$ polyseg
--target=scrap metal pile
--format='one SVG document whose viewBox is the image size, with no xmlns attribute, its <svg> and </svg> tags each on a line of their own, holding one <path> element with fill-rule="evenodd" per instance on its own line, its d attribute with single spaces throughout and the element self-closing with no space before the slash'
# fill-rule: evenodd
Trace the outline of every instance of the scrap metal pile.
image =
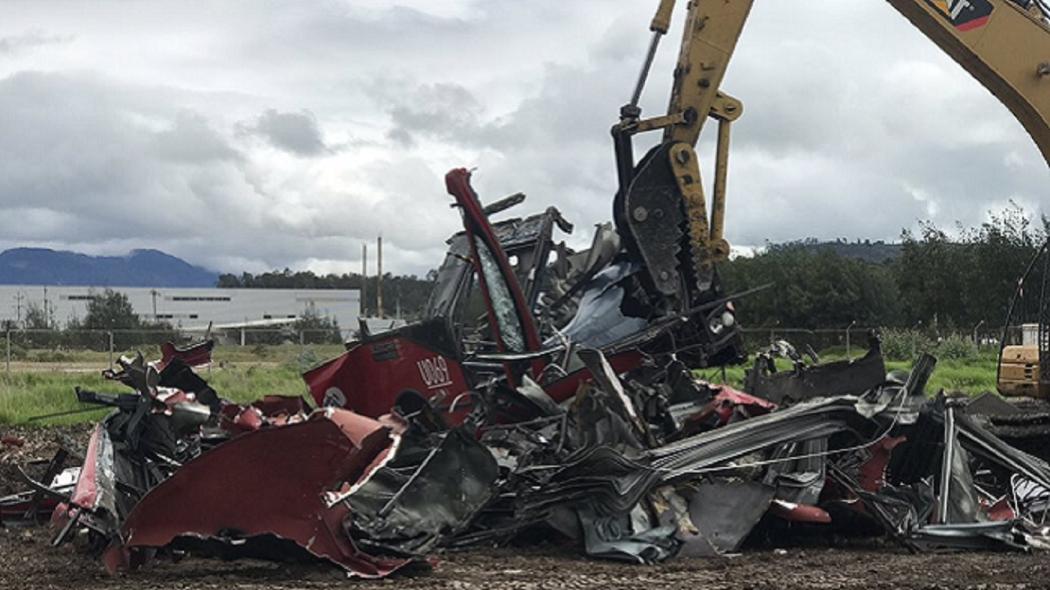
<svg viewBox="0 0 1050 590">
<path fill-rule="evenodd" d="M 571 229 L 554 209 L 530 218 L 490 224 L 463 171 L 452 172 L 448 184 L 464 216 L 464 232 L 453 237 L 424 321 L 350 343 L 347 352 L 304 375 L 314 400 L 270 395 L 247 407 L 224 400 L 192 368 L 210 361 L 210 343 L 180 350 L 168 345 L 160 362 L 125 357 L 107 377 L 130 387 L 132 393 L 75 392 L 81 401 L 115 408 L 93 433 L 79 468 L 62 466 L 77 449 L 64 450 L 37 473 L 25 473 L 28 491 L 0 500 L 0 517 L 6 521 L 48 515 L 58 544 L 75 540 L 114 572 L 142 567 L 154 559 L 184 555 L 326 561 L 357 577 L 379 577 L 428 565 L 439 551 L 505 544 L 552 543 L 595 557 L 650 564 L 680 555 L 701 556 L 735 552 L 766 537 L 784 545 L 800 532 L 884 535 L 909 550 L 978 548 L 1030 550 L 1048 548 L 1047 506 L 1050 501 L 1050 465 L 998 439 L 968 399 L 926 394 L 926 385 L 936 361 L 923 355 L 909 373 L 886 373 L 875 335 L 864 358 L 809 365 L 785 342 L 758 356 L 742 391 L 696 379 L 694 369 L 742 358 L 730 300 L 712 286 L 704 299 L 676 307 L 660 299 L 611 228 L 600 228 L 591 252 L 573 253 L 551 243 L 553 228 Z M 790 358 L 793 368 L 778 371 L 778 356 Z"/>
</svg>

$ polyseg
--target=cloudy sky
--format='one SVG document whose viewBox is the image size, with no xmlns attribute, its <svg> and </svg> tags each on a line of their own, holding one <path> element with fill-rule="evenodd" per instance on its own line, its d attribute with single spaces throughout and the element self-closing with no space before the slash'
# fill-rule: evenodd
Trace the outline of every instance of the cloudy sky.
<svg viewBox="0 0 1050 590">
<path fill-rule="evenodd" d="M 4 0 L 0 22 L 0 247 L 41 246 L 117 255 L 142 246 L 161 249 L 206 267 L 233 272 L 289 267 L 328 271 L 358 270 L 362 241 L 383 233 L 387 269 L 420 274 L 440 263 L 444 240 L 458 225 L 441 180 L 450 167 L 477 167 L 473 182 L 484 200 L 523 190 L 530 198 L 520 213 L 556 205 L 578 228 L 569 243 L 586 244 L 593 224 L 610 218 L 615 179 L 609 128 L 630 92 L 648 41 L 647 25 L 656 0 L 373 0 L 166 2 Z M 723 88 L 745 102 L 745 115 L 734 128 L 727 234 L 732 244 L 748 246 L 806 237 L 892 239 L 924 218 L 946 226 L 977 223 L 1012 199 L 1033 212 L 1047 212 L 1047 166 L 1021 127 L 998 102 L 882 0 L 758 1 Z M 666 106 L 678 30 L 666 39 L 642 103 L 651 116 Z M 714 153 L 704 139 L 701 155 Z"/>
</svg>

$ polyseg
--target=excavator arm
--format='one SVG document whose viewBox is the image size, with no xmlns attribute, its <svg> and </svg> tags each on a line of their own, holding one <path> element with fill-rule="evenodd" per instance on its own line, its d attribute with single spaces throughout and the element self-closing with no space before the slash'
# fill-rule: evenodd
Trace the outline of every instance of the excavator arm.
<svg viewBox="0 0 1050 590">
<path fill-rule="evenodd" d="M 728 257 L 729 247 L 723 236 L 731 123 L 743 113 L 742 104 L 719 89 L 740 35 L 753 6 L 753 0 L 689 0 L 668 113 L 644 120 L 638 103 L 660 40 L 668 31 L 676 0 L 661 0 L 651 25 L 652 41 L 630 102 L 621 109 L 620 120 L 613 128 L 619 186 L 614 207 L 614 219 L 628 249 L 645 263 L 650 286 L 670 301 L 671 310 L 681 312 L 720 295 L 713 264 Z M 1050 164 L 1050 40 L 1050 29 L 1043 0 L 886 0 L 892 6 L 999 98 L 1023 125 Z M 709 215 L 695 146 L 709 117 L 718 122 L 712 201 Z M 663 140 L 636 163 L 633 152 L 633 135 L 662 129 Z"/>
<path fill-rule="evenodd" d="M 886 0 L 899 12 L 966 70 L 1006 106 L 1031 136 L 1046 160 L 1050 164 L 1050 78 L 1050 29 L 1044 7 L 1038 0 Z"/>
<path fill-rule="evenodd" d="M 616 201 L 614 217 L 627 245 L 646 263 L 651 284 L 670 300 L 679 312 L 718 294 L 712 264 L 729 256 L 729 245 L 723 237 L 730 131 L 730 124 L 742 114 L 742 103 L 718 90 L 752 6 L 752 0 L 690 1 L 667 115 L 643 120 L 638 103 L 659 43 L 668 30 L 675 0 L 662 0 L 650 26 L 653 38 L 630 103 L 621 109 L 621 120 L 613 129 L 620 186 Z M 710 223 L 695 145 L 709 116 L 717 120 L 719 127 L 712 209 Z M 663 129 L 663 141 L 635 165 L 631 140 L 635 134 Z"/>
</svg>

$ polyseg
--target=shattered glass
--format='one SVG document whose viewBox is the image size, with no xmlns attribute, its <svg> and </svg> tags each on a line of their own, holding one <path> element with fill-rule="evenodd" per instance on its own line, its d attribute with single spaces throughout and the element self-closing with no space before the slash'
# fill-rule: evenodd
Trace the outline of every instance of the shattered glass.
<svg viewBox="0 0 1050 590">
<path fill-rule="evenodd" d="M 524 352 L 526 347 L 522 326 L 518 317 L 514 300 L 502 275 L 498 264 L 486 244 L 479 240 L 475 240 L 476 247 L 480 261 L 480 265 L 491 300 L 492 307 L 495 314 L 501 339 L 509 352 Z"/>
</svg>

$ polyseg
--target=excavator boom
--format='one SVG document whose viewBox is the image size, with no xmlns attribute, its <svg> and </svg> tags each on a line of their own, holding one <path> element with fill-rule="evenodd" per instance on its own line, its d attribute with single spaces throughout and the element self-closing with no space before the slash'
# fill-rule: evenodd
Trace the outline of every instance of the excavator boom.
<svg viewBox="0 0 1050 590">
<path fill-rule="evenodd" d="M 1050 30 L 1041 4 L 1034 0 L 1028 2 L 1013 0 L 886 0 L 891 5 L 976 79 L 1005 105 L 1028 132 L 1050 166 L 1050 42 Z"/>
<path fill-rule="evenodd" d="M 721 84 L 754 0 L 687 0 L 683 35 L 667 114 L 644 120 L 638 104 L 660 38 L 668 31 L 676 0 L 661 0 L 652 23 L 653 40 L 630 102 L 621 109 L 620 122 L 613 127 L 619 182 L 613 217 L 628 249 L 645 263 L 650 286 L 671 301 L 673 310 L 682 311 L 719 295 L 714 263 L 727 259 L 730 248 L 723 236 L 731 123 L 743 113 L 742 103 L 721 91 Z M 1050 27 L 1043 0 L 886 0 L 1000 100 L 1024 126 L 1050 164 L 1050 51 Z M 709 117 L 719 122 L 711 204 L 707 203 L 695 146 Z M 663 140 L 636 163 L 631 140 L 638 133 L 662 130 Z"/>
</svg>

